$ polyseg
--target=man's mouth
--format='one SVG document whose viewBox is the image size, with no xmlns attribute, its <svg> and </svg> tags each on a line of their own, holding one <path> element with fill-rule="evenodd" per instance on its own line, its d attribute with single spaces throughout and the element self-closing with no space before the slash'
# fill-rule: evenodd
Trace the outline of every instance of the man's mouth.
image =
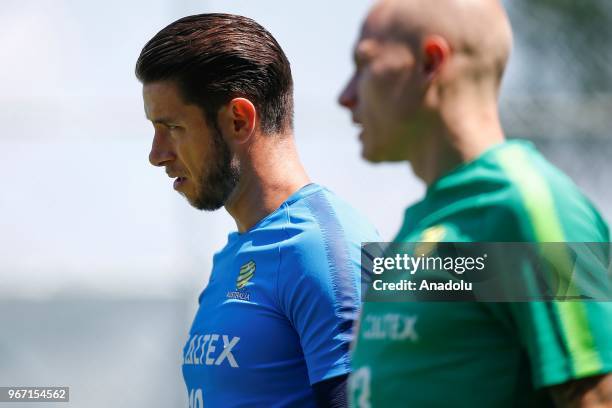
<svg viewBox="0 0 612 408">
<path fill-rule="evenodd" d="M 364 133 L 364 128 L 361 122 L 354 122 L 354 125 L 356 129 L 358 132 L 358 137 L 361 141 Z"/>
<path fill-rule="evenodd" d="M 361 141 L 362 138 L 362 134 L 363 136 L 364 130 L 363 124 L 360 119 L 360 118 L 355 115 L 353 115 L 352 118 L 353 126 L 359 131 L 358 136 Z"/>
<path fill-rule="evenodd" d="M 186 177 L 177 177 L 174 182 L 173 184 L 173 188 L 176 190 L 177 190 L 183 185 L 186 180 Z"/>
</svg>

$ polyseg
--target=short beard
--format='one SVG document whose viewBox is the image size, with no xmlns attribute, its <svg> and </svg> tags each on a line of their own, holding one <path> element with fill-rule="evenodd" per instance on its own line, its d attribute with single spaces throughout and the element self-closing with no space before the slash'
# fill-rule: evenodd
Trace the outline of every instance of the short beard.
<svg viewBox="0 0 612 408">
<path fill-rule="evenodd" d="M 199 179 L 199 191 L 197 197 L 190 203 L 196 208 L 200 210 L 211 211 L 217 210 L 223 206 L 232 192 L 233 192 L 240 179 L 240 171 L 238 161 L 233 159 L 232 153 L 228 145 L 225 141 L 219 128 L 218 124 L 214 123 L 212 129 L 212 147 L 213 153 L 211 157 L 213 161 L 209 167 L 204 170 Z"/>
</svg>

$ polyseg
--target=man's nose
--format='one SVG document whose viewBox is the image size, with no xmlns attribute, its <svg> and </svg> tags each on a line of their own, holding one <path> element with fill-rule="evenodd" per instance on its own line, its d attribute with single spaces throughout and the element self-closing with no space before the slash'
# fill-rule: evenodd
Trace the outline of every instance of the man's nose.
<svg viewBox="0 0 612 408">
<path fill-rule="evenodd" d="M 152 165 L 157 166 L 163 166 L 167 163 L 174 160 L 176 157 L 174 152 L 172 148 L 172 145 L 163 131 L 157 131 L 156 129 L 153 139 L 151 150 L 149 156 L 149 161 Z"/>
<path fill-rule="evenodd" d="M 338 103 L 344 107 L 352 110 L 357 104 L 357 94 L 355 77 L 353 77 L 347 84 L 341 93 L 338 99 Z"/>
</svg>

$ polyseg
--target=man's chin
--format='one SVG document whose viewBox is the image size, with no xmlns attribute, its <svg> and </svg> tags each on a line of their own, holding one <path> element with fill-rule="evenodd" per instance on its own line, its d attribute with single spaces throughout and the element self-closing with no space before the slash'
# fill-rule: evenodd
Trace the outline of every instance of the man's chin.
<svg viewBox="0 0 612 408">
<path fill-rule="evenodd" d="M 371 163 L 380 163 L 385 161 L 383 157 L 380 156 L 382 155 L 377 154 L 371 150 L 364 147 L 362 149 L 361 155 L 363 159 Z"/>
<path fill-rule="evenodd" d="M 204 211 L 215 211 L 222 207 L 224 203 L 217 200 L 214 201 L 207 198 L 199 197 L 195 197 L 189 194 L 183 193 L 181 191 L 180 195 L 181 194 L 191 206 L 199 210 Z"/>
<path fill-rule="evenodd" d="M 398 154 L 390 154 L 383 151 L 371 149 L 367 149 L 366 147 L 362 147 L 361 155 L 363 159 L 369 162 L 374 164 L 386 162 L 399 162 L 404 161 L 407 159 Z"/>
<path fill-rule="evenodd" d="M 208 211 L 210 212 L 215 211 L 221 208 L 224 204 L 223 202 L 208 200 L 189 200 L 188 198 L 188 202 L 195 208 L 202 211 Z"/>
<path fill-rule="evenodd" d="M 208 196 L 198 195 L 200 196 L 195 196 L 183 194 L 191 206 L 199 210 L 206 211 L 215 211 L 219 209 L 225 205 L 226 198 L 221 197 L 216 197 L 212 195 Z"/>
</svg>

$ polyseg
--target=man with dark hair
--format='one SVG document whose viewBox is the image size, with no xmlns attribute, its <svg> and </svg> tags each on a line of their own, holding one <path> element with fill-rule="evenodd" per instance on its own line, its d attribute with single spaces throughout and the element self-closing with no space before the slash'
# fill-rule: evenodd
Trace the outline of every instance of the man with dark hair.
<svg viewBox="0 0 612 408">
<path fill-rule="evenodd" d="M 544 159 L 528 141 L 506 141 L 498 116 L 499 87 L 512 44 L 512 31 L 501 2 L 494 0 L 379 0 L 368 15 L 354 49 L 356 70 L 338 100 L 361 126 L 362 156 L 370 162 L 409 161 L 415 174 L 428 186 L 425 197 L 407 210 L 396 242 L 610 242 L 608 226 L 591 203 L 566 176 Z M 612 303 L 575 300 L 567 301 L 505 303 L 443 302 L 365 303 L 352 360 L 354 369 L 350 379 L 351 399 L 356 407 L 472 407 L 612 406 Z"/>
<path fill-rule="evenodd" d="M 362 217 L 328 190 L 310 182 L 299 160 L 292 132 L 293 98 L 290 65 L 281 48 L 271 34 L 251 19 L 227 14 L 204 14 L 183 18 L 164 28 L 145 45 L 136 64 L 136 75 L 143 84 L 145 113 L 154 126 L 153 143 L 149 158 L 152 165 L 165 167 L 168 176 L 175 179 L 174 186 L 197 209 L 214 210 L 223 206 L 235 220 L 239 231 L 229 234 L 227 245 L 214 256 L 209 283 L 200 296 L 199 305 L 184 352 L 183 374 L 187 385 L 190 407 L 273 406 L 346 406 L 345 381 L 350 368 L 348 349 L 352 336 L 352 325 L 359 306 L 360 245 L 362 241 L 377 240 L 377 233 Z"/>
</svg>

